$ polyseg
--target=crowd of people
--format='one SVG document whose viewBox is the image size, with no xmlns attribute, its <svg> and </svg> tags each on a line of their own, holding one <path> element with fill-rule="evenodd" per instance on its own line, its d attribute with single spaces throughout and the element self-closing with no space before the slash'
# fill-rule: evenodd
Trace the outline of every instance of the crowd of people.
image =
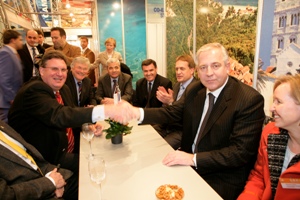
<svg viewBox="0 0 300 200">
<path fill-rule="evenodd" d="M 151 124 L 173 149 L 162 161 L 165 166 L 183 165 L 190 166 L 225 200 L 268 199 L 297 199 L 300 194 L 299 186 L 300 174 L 300 88 L 300 75 L 283 76 L 276 81 L 274 87 L 274 100 L 271 109 L 275 120 L 264 127 L 264 98 L 254 89 L 229 75 L 230 67 L 229 57 L 225 47 L 218 43 L 210 43 L 202 46 L 197 52 L 196 61 L 189 55 L 181 55 L 177 57 L 175 67 L 177 81 L 173 86 L 171 81 L 157 73 L 157 63 L 152 59 L 147 59 L 140 63 L 144 76 L 136 82 L 136 90 L 133 89 L 130 69 L 123 61 L 121 54 L 115 51 L 116 43 L 115 39 L 109 37 L 105 42 L 106 49 L 97 56 L 88 47 L 88 37 L 80 37 L 81 48 L 67 43 L 65 30 L 59 27 L 53 27 L 50 32 L 53 46 L 45 44 L 42 30 L 27 30 L 24 45 L 21 34 L 14 30 L 6 30 L 3 34 L 4 47 L 0 51 L 0 199 L 48 199 L 55 198 L 78 199 L 78 179 L 80 126 L 87 122 L 94 123 L 94 135 L 102 135 L 102 127 L 98 122 L 108 117 L 126 125 L 131 119 L 136 119 L 141 124 Z M 113 96 L 117 86 L 120 90 L 122 102 L 114 104 Z M 294 184 L 290 184 L 292 180 L 298 180 Z M 196 70 L 198 77 L 194 77 Z"/>
</svg>

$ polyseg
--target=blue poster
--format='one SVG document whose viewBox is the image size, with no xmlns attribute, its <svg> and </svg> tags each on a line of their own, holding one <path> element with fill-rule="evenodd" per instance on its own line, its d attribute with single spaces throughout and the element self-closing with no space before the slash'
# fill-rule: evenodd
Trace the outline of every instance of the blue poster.
<svg viewBox="0 0 300 200">
<path fill-rule="evenodd" d="M 139 78 L 143 77 L 142 71 L 140 66 L 142 61 L 146 58 L 146 36 L 145 5 L 145 1 L 134 0 L 136 1 L 123 0 L 123 14 L 122 16 L 121 0 L 112 2 L 109 0 L 102 0 L 98 2 L 98 15 L 100 46 L 100 51 L 105 51 L 105 45 L 104 45 L 106 38 L 111 37 L 116 38 L 117 45 L 114 51 L 120 52 L 126 65 L 130 68 L 133 75 L 133 85 L 135 88 L 135 83 Z"/>
<path fill-rule="evenodd" d="M 145 8 L 145 1 L 141 1 L 137 0 L 134 1 L 130 0 L 123 0 L 124 10 L 124 24 L 126 55 L 126 63 L 130 68 L 132 72 L 133 76 L 133 84 L 139 79 L 143 77 L 143 74 L 141 68 L 141 63 L 146 57 L 146 31 Z M 134 85 L 135 88 L 135 84 Z"/>
</svg>

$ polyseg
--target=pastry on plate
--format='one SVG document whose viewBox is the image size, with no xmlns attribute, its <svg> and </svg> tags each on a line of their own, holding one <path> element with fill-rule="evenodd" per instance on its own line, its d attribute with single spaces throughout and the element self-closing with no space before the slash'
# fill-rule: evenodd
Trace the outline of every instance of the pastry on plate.
<svg viewBox="0 0 300 200">
<path fill-rule="evenodd" d="M 155 193 L 157 198 L 160 200 L 182 200 L 184 195 L 184 193 L 183 189 L 176 185 L 166 184 L 164 185 L 160 185 L 162 186 L 158 187 Z"/>
</svg>

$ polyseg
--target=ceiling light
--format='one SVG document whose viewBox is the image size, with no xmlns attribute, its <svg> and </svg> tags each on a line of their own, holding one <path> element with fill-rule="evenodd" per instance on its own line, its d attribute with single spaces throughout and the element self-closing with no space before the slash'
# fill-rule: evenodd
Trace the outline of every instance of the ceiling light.
<svg viewBox="0 0 300 200">
<path fill-rule="evenodd" d="M 71 7 L 69 3 L 67 3 L 66 6 L 67 10 L 68 9 Z"/>
<path fill-rule="evenodd" d="M 68 14 L 72 17 L 75 15 L 72 13 Z"/>
<path fill-rule="evenodd" d="M 113 3 L 113 8 L 117 9 L 116 10 L 120 8 L 120 4 L 116 2 L 117 3 Z"/>
</svg>

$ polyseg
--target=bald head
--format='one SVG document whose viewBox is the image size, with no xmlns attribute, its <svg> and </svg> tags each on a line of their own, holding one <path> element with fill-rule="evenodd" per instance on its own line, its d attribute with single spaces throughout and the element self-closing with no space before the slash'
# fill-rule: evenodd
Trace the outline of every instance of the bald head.
<svg viewBox="0 0 300 200">
<path fill-rule="evenodd" d="M 29 46 L 33 47 L 37 46 L 38 42 L 38 33 L 34 30 L 28 30 L 26 34 L 26 42 Z"/>
</svg>

